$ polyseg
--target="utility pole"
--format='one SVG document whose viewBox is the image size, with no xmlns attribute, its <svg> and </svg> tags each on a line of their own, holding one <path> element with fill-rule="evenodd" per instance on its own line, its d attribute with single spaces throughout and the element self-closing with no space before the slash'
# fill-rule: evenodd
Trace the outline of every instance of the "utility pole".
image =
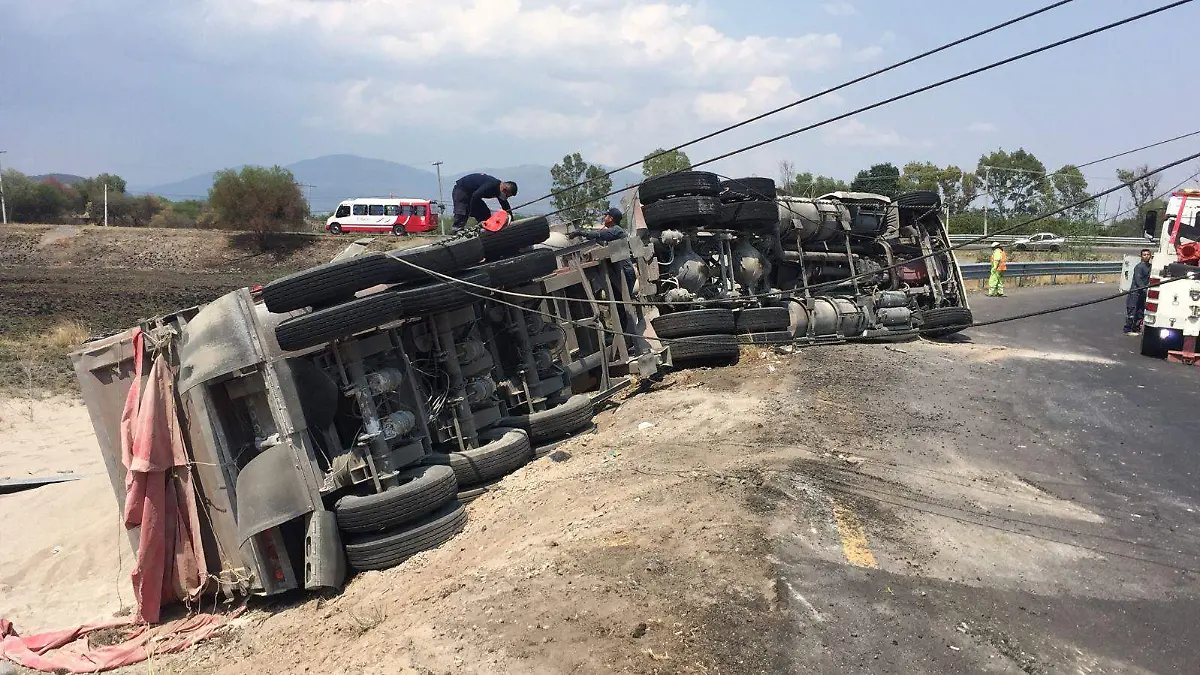
<svg viewBox="0 0 1200 675">
<path fill-rule="evenodd" d="M 2 219 L 4 225 L 8 225 L 6 207 L 4 198 L 3 181 L 2 179 L 3 171 L 2 165 L 0 165 L 0 216 Z M 4 154 L 8 151 L 0 150 L 0 155 Z"/>
<path fill-rule="evenodd" d="M 106 228 L 109 224 L 108 213 L 108 185 L 109 184 L 105 183 L 104 188 L 104 225 Z"/>
<path fill-rule="evenodd" d="M 443 193 L 441 173 L 441 169 L 442 161 L 438 161 L 431 164 L 436 167 L 438 186 L 439 222 L 439 232 L 445 234 L 441 216 L 444 211 Z"/>
<path fill-rule="evenodd" d="M 990 167 L 984 166 L 984 185 L 986 198 L 983 225 L 983 235 L 986 237 L 988 233 L 988 214 L 991 205 L 990 184 L 989 180 L 990 176 Z"/>
<path fill-rule="evenodd" d="M 306 184 L 302 184 L 298 183 L 297 185 L 300 187 L 305 188 L 305 199 L 308 204 L 310 212 L 312 208 L 311 201 L 311 189 L 317 187 L 314 185 Z"/>
</svg>

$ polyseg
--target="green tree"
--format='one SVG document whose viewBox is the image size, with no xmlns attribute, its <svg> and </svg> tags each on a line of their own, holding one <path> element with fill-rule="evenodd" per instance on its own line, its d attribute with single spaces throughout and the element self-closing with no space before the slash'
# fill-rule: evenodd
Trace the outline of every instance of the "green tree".
<svg viewBox="0 0 1200 675">
<path fill-rule="evenodd" d="M 686 170 L 692 165 L 687 155 L 682 150 L 674 150 L 667 152 L 662 148 L 658 148 L 645 156 L 642 166 L 643 175 L 649 177 Z M 666 153 L 657 157 L 661 153 Z"/>
<path fill-rule="evenodd" d="M 841 191 L 847 191 L 851 188 L 845 181 L 822 175 L 815 175 L 810 172 L 803 172 L 796 175 L 791 185 L 786 188 L 784 193 L 793 196 L 815 198 L 823 195 Z"/>
<path fill-rule="evenodd" d="M 1011 154 L 1001 149 L 980 158 L 976 173 L 980 175 L 986 175 L 986 189 L 992 200 L 992 206 L 1002 219 L 1019 216 L 1036 214 L 1051 193 L 1045 166 L 1035 155 L 1021 148 Z"/>
<path fill-rule="evenodd" d="M 1053 192 L 1052 203 L 1047 205 L 1057 208 L 1063 208 L 1090 197 L 1087 181 L 1078 167 L 1071 165 L 1067 165 L 1050 175 L 1050 182 Z M 1098 204 L 1093 200 L 1084 204 L 1068 208 L 1060 217 L 1072 222 L 1081 223 L 1095 224 L 1098 213 Z"/>
<path fill-rule="evenodd" d="M 874 193 L 894 198 L 901 192 L 900 187 L 901 171 L 891 163 L 880 163 L 859 172 L 851 183 L 850 188 L 854 191 Z"/>
<path fill-rule="evenodd" d="M 941 183 L 944 170 L 930 162 L 910 162 L 904 166 L 899 185 L 901 192 L 920 190 L 932 191 L 941 193 Z"/>
<path fill-rule="evenodd" d="M 1118 179 L 1123 183 L 1130 183 L 1128 186 L 1134 205 L 1138 209 L 1136 214 L 1139 218 L 1147 206 L 1157 195 L 1161 178 L 1159 174 L 1151 175 L 1149 165 L 1143 165 L 1130 170 L 1124 169 L 1117 169 L 1116 174 Z"/>
<path fill-rule="evenodd" d="M 3 181 L 5 200 L 9 218 L 12 222 L 35 223 L 50 223 L 59 222 L 70 210 L 71 202 L 66 191 L 60 189 L 61 184 L 55 182 L 38 182 L 18 171 L 10 169 L 4 172 Z"/>
<path fill-rule="evenodd" d="M 74 188 L 78 195 L 78 202 L 76 208 L 81 211 L 87 208 L 88 203 L 103 204 L 105 187 L 107 183 L 110 200 L 114 194 L 124 194 L 127 188 L 126 181 L 118 175 L 103 173 L 96 176 L 84 179 L 75 184 Z M 91 220 L 95 220 L 94 215 Z"/>
<path fill-rule="evenodd" d="M 552 199 L 552 204 L 564 221 L 579 224 L 598 221 L 602 213 L 610 207 L 605 196 L 612 188 L 612 181 L 602 167 L 585 162 L 580 153 L 576 152 L 563 158 L 562 162 L 553 166 L 550 171 L 552 180 L 552 191 L 558 193 Z M 584 185 L 575 186 L 586 181 Z"/>
<path fill-rule="evenodd" d="M 301 189 L 290 171 L 277 165 L 272 167 L 246 166 L 240 170 L 226 169 L 215 173 L 213 186 L 209 191 L 208 202 L 213 209 L 218 223 L 230 229 L 245 229 L 254 233 L 257 244 L 262 251 L 271 247 L 271 235 L 302 223 L 309 216 L 309 208 Z"/>
<path fill-rule="evenodd" d="M 941 171 L 938 181 L 943 200 L 952 216 L 966 212 L 979 195 L 980 182 L 976 174 L 966 172 L 954 165 L 950 165 Z"/>
</svg>

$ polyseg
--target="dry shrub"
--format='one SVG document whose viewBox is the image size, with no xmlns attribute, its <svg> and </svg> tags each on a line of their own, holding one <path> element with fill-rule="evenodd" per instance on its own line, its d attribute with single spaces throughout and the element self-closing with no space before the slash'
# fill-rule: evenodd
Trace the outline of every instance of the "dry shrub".
<svg viewBox="0 0 1200 675">
<path fill-rule="evenodd" d="M 66 320 L 57 324 L 47 333 L 46 340 L 48 345 L 59 350 L 71 350 L 83 344 L 90 336 L 88 328 L 82 323 L 76 320 Z"/>
</svg>

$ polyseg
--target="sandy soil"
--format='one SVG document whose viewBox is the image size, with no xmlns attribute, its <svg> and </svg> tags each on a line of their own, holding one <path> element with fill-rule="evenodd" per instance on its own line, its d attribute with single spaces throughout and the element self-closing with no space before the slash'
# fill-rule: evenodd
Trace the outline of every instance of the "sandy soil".
<svg viewBox="0 0 1200 675">
<path fill-rule="evenodd" d="M 0 399 L 0 477 L 20 478 L 68 473 L 89 474 L 87 479 L 0 496 L 0 615 L 13 621 L 23 633 L 70 626 L 83 621 L 107 618 L 132 601 L 128 577 L 132 555 L 120 521 L 116 503 L 84 405 L 70 398 L 58 396 L 34 401 L 9 398 Z"/>
<path fill-rule="evenodd" d="M 104 475 L 105 470 L 87 410 L 82 401 L 69 397 L 60 395 L 41 399 L 17 398 L 0 398 L 0 477 L 20 478 L 68 473 Z"/>
</svg>

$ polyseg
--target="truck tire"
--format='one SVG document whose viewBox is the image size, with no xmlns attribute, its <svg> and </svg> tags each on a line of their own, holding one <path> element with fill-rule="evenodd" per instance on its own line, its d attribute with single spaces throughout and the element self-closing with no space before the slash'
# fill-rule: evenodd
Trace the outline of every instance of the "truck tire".
<svg viewBox="0 0 1200 675">
<path fill-rule="evenodd" d="M 683 171 L 651 178 L 642 182 L 638 189 L 639 200 L 644 207 L 666 199 L 688 196 L 696 196 L 717 197 L 721 191 L 721 182 L 716 174 L 700 171 Z"/>
<path fill-rule="evenodd" d="M 527 432 L 531 443 L 537 444 L 562 438 L 591 424 L 594 415 L 591 398 L 585 394 L 577 394 L 554 408 L 525 415 L 510 416 L 501 420 L 500 425 L 521 429 Z"/>
<path fill-rule="evenodd" d="M 550 227 L 548 219 L 544 215 L 511 222 L 496 232 L 482 230 L 478 238 L 483 248 L 482 257 L 491 262 L 505 258 L 521 250 L 546 241 L 550 234 Z"/>
<path fill-rule="evenodd" d="M 894 202 L 901 207 L 921 208 L 926 209 L 936 209 L 941 207 L 941 200 L 940 195 L 935 191 L 919 190 L 904 193 L 898 196 Z"/>
<path fill-rule="evenodd" d="M 297 351 L 336 339 L 349 336 L 401 318 L 401 307 L 397 291 L 385 291 L 346 302 L 283 321 L 276 328 L 276 337 L 281 349 L 285 351 Z"/>
<path fill-rule="evenodd" d="M 399 319 L 427 314 L 437 311 L 450 311 L 474 302 L 479 296 L 466 292 L 486 293 L 450 282 L 439 282 L 420 286 L 399 288 L 370 295 L 283 321 L 276 328 L 276 338 L 283 351 L 296 351 L 368 330 Z M 477 271 L 461 276 L 464 280 L 484 286 L 489 282 L 485 272 Z"/>
<path fill-rule="evenodd" d="M 438 279 L 417 268 L 422 268 L 443 274 L 452 274 L 465 269 L 481 261 L 484 256 L 484 245 L 476 238 L 464 238 L 460 239 L 448 239 L 421 246 L 393 251 L 388 255 L 393 258 L 394 270 L 390 283 L 418 282 Z M 406 261 L 417 267 L 405 264 Z"/>
<path fill-rule="evenodd" d="M 354 292 L 389 282 L 397 263 L 384 253 L 370 252 L 342 261 L 327 263 L 276 279 L 263 287 L 262 296 L 267 309 L 274 313 L 284 313 L 307 307 L 353 298 Z"/>
<path fill-rule="evenodd" d="M 921 322 L 920 335 L 930 338 L 942 338 L 957 333 L 973 324 L 973 314 L 969 309 L 957 307 L 935 308 L 920 311 Z"/>
<path fill-rule="evenodd" d="M 766 307 L 746 309 L 739 312 L 736 317 L 736 333 L 756 333 L 780 331 L 786 331 L 790 325 L 790 311 L 785 307 Z"/>
<path fill-rule="evenodd" d="M 668 339 L 698 335 L 721 334 L 733 334 L 737 325 L 733 312 L 727 309 L 703 309 L 678 312 L 662 315 L 651 320 L 657 338 Z"/>
<path fill-rule="evenodd" d="M 652 230 L 661 230 L 673 228 L 682 229 L 696 228 L 710 226 L 717 222 L 721 214 L 719 201 L 715 197 L 707 196 L 682 196 L 655 202 L 643 208 L 643 215 L 648 228 Z"/>
<path fill-rule="evenodd" d="M 421 466 L 400 472 L 399 477 L 402 483 L 381 493 L 362 495 L 348 495 L 338 500 L 334 506 L 339 529 L 347 533 L 364 533 L 385 531 L 425 516 L 454 499 L 459 488 L 452 468 L 445 466 Z"/>
<path fill-rule="evenodd" d="M 776 182 L 770 178 L 751 177 L 721 181 L 720 185 L 721 191 L 719 200 L 723 203 L 750 202 L 756 201 L 773 202 L 777 196 Z"/>
<path fill-rule="evenodd" d="M 370 252 L 345 260 L 324 264 L 274 280 L 263 288 L 263 298 L 268 310 L 274 313 L 283 313 L 307 307 L 324 306 L 353 297 L 355 292 L 378 285 L 428 280 L 431 276 L 422 271 L 398 261 L 403 260 L 420 267 L 444 274 L 454 273 L 480 261 L 484 255 L 482 245 L 476 238 L 442 241 L 418 247 L 393 251 L 389 253 Z"/>
<path fill-rule="evenodd" d="M 491 280 L 491 285 L 496 288 L 508 288 L 523 285 L 537 279 L 554 273 L 558 268 L 557 254 L 551 250 L 535 250 L 529 252 L 483 264 L 475 268 L 486 272 Z"/>
<path fill-rule="evenodd" d="M 457 501 L 452 501 L 431 514 L 424 520 L 385 532 L 350 539 L 345 545 L 347 561 L 352 568 L 361 571 L 387 569 L 396 566 L 420 552 L 435 548 L 447 542 L 464 529 L 467 521 L 467 513 L 465 507 Z"/>
<path fill-rule="evenodd" d="M 738 344 L 751 345 L 776 346 L 790 344 L 794 341 L 794 336 L 788 331 L 782 331 L 759 332 L 753 333 L 741 333 L 737 335 Z"/>
<path fill-rule="evenodd" d="M 497 427 L 487 432 L 486 436 L 495 439 L 478 448 L 465 451 L 445 454 L 437 453 L 428 456 L 423 462 L 428 465 L 448 466 L 453 469 L 459 488 L 467 488 L 502 477 L 518 469 L 533 459 L 533 453 L 529 435 L 521 429 Z"/>
<path fill-rule="evenodd" d="M 776 202 L 770 201 L 745 201 L 722 204 L 718 228 L 747 232 L 758 232 L 769 233 L 777 230 L 780 220 L 780 210 Z"/>
<path fill-rule="evenodd" d="M 401 288 L 394 291 L 401 308 L 398 318 L 407 318 L 452 311 L 483 299 L 490 292 L 453 281 L 442 281 L 418 286 Z M 490 286 L 490 278 L 485 271 L 476 269 L 456 276 L 462 281 L 481 286 Z"/>
<path fill-rule="evenodd" d="M 740 347 L 737 339 L 734 335 L 726 334 L 717 335 L 703 335 L 680 338 L 672 340 L 669 345 L 672 362 L 678 365 L 682 364 L 686 365 L 704 362 L 736 362 L 740 353 Z"/>
</svg>

